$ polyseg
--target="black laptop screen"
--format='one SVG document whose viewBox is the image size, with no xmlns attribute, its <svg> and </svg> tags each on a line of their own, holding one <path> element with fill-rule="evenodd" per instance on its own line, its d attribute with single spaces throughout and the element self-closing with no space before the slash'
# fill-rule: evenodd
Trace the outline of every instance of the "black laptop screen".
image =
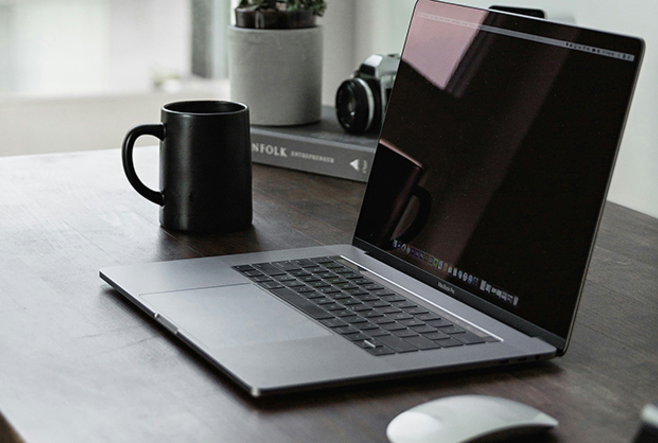
<svg viewBox="0 0 658 443">
<path fill-rule="evenodd" d="M 638 69 L 642 40 L 617 36 L 522 17 L 425 0 L 419 0 L 414 13 L 354 238 L 409 263 L 425 281 L 456 295 L 485 301 L 566 340 L 582 287 Z"/>
</svg>

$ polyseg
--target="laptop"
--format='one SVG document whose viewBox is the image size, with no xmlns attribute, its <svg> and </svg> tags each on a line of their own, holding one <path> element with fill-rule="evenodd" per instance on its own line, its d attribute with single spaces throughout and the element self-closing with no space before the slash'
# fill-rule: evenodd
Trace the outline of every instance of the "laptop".
<svg viewBox="0 0 658 443">
<path fill-rule="evenodd" d="M 412 17 L 352 244 L 212 257 L 102 268 L 100 277 L 255 397 L 310 389 L 544 360 L 566 353 L 643 51 L 643 40 L 506 13 L 461 6 L 432 0 L 418 0 Z"/>
</svg>

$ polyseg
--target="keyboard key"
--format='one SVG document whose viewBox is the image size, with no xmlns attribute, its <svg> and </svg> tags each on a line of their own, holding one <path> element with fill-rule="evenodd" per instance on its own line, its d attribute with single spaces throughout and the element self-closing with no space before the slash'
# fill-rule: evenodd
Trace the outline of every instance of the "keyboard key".
<svg viewBox="0 0 658 443">
<path fill-rule="evenodd" d="M 424 324 L 421 326 L 409 326 L 415 331 L 421 334 L 425 334 L 437 332 L 437 329 L 434 328 L 430 326 Z M 325 308 L 326 310 L 326 305 Z"/>
<path fill-rule="evenodd" d="M 351 280 L 360 279 L 361 277 L 361 275 L 354 272 L 350 272 L 348 273 L 343 273 L 341 274 L 342 278 L 346 279 L 347 280 Z"/>
<path fill-rule="evenodd" d="M 380 328 L 376 328 L 378 329 L 373 329 L 367 330 L 367 334 L 371 336 L 372 337 L 377 337 L 381 336 L 390 335 L 391 333 Z"/>
<path fill-rule="evenodd" d="M 381 307 L 379 310 L 383 313 L 389 315 L 387 314 L 401 313 L 401 310 L 397 308 L 391 306 L 387 306 L 385 307 Z"/>
<path fill-rule="evenodd" d="M 300 270 L 294 271 L 289 271 L 290 274 L 295 276 L 299 278 L 311 276 L 312 275 L 305 270 L 301 269 Z"/>
<path fill-rule="evenodd" d="M 475 344 L 485 343 L 486 341 L 485 339 L 474 334 L 470 332 L 464 332 L 466 333 L 457 334 L 453 337 L 456 339 L 468 345 Z"/>
<path fill-rule="evenodd" d="M 457 326 L 453 326 L 441 328 L 441 331 L 447 334 L 453 335 L 454 334 L 461 334 L 466 332 L 466 330 Z"/>
<path fill-rule="evenodd" d="M 392 313 L 387 312 L 386 308 L 381 310 L 390 318 L 396 320 L 408 320 L 419 321 L 412 318 L 412 316 L 402 312 Z"/>
<path fill-rule="evenodd" d="M 326 326 L 332 328 L 342 327 L 346 327 L 349 325 L 348 324 L 337 318 L 330 318 L 332 319 L 320 320 L 320 324 L 321 323 Z"/>
<path fill-rule="evenodd" d="M 381 328 L 388 331 L 402 330 L 407 329 L 406 326 L 396 322 L 392 323 L 378 323 L 380 327 Z"/>
<path fill-rule="evenodd" d="M 335 263 L 335 262 L 332 258 L 326 257 L 317 257 L 315 258 L 311 258 L 310 261 L 314 263 L 320 264 Z"/>
<path fill-rule="evenodd" d="M 302 268 L 313 267 L 317 266 L 317 264 L 307 259 L 300 259 L 298 260 L 292 260 L 292 263 L 297 266 Z"/>
<path fill-rule="evenodd" d="M 371 309 L 371 310 L 366 312 L 362 314 L 360 314 L 366 318 L 384 317 L 383 316 L 383 314 L 379 311 L 376 309 Z"/>
<path fill-rule="evenodd" d="M 435 320 L 441 320 L 441 317 L 433 313 L 428 313 L 426 314 L 422 314 L 416 315 L 417 318 L 424 321 Z"/>
<path fill-rule="evenodd" d="M 294 291 L 300 294 L 307 294 L 316 293 L 315 289 L 311 288 L 307 286 L 300 286 L 292 288 Z"/>
<path fill-rule="evenodd" d="M 344 281 L 346 282 L 342 283 L 335 283 L 336 286 L 340 288 L 353 294 L 356 293 L 363 294 L 367 294 L 367 291 L 366 291 L 355 285 L 349 282 Z"/>
<path fill-rule="evenodd" d="M 404 329 L 402 330 L 396 330 L 390 331 L 395 335 L 404 338 L 418 336 L 419 334 L 414 331 L 410 329 Z"/>
<path fill-rule="evenodd" d="M 311 317 L 317 320 L 333 318 L 334 316 L 316 305 L 287 288 L 283 288 L 271 289 L 269 290 L 280 298 L 296 307 Z"/>
<path fill-rule="evenodd" d="M 372 292 L 373 291 L 382 290 L 387 289 L 382 286 L 374 283 L 373 282 L 369 282 L 369 283 L 363 286 L 367 290 Z"/>
<path fill-rule="evenodd" d="M 254 270 L 250 270 L 252 271 L 247 271 L 243 272 L 243 275 L 250 278 L 263 276 L 264 274 L 263 275 L 260 271 Z"/>
<path fill-rule="evenodd" d="M 295 280 L 291 281 L 282 281 L 283 284 L 291 288 L 300 287 L 304 287 L 306 286 L 303 282 Z"/>
<path fill-rule="evenodd" d="M 384 346 L 378 343 L 377 344 L 368 339 L 365 339 L 363 340 L 354 341 L 354 344 L 364 349 L 371 349 L 379 347 L 383 347 Z"/>
<path fill-rule="evenodd" d="M 352 297 L 348 298 L 340 300 L 341 303 L 346 306 L 357 305 L 363 304 L 361 303 L 363 302 L 355 298 Z"/>
<path fill-rule="evenodd" d="M 325 297 L 320 298 L 312 299 L 313 302 L 318 305 L 322 305 L 335 304 L 335 303 L 332 299 Z"/>
<path fill-rule="evenodd" d="M 448 339 L 451 337 L 447 334 L 442 333 L 444 332 L 435 331 L 437 332 L 433 332 L 422 334 L 427 338 L 433 340 L 437 340 Z"/>
<path fill-rule="evenodd" d="M 427 314 L 430 312 L 424 308 L 420 307 L 416 307 L 414 308 L 409 308 L 411 309 L 402 308 L 408 313 L 413 315 L 422 320 L 423 320 L 420 316 L 420 315 Z"/>
<path fill-rule="evenodd" d="M 418 306 L 416 304 L 406 300 L 403 302 L 392 302 L 392 304 L 399 308 L 404 310 L 409 313 L 411 313 L 407 311 L 411 309 L 416 309 Z"/>
<path fill-rule="evenodd" d="M 267 289 L 273 289 L 284 288 L 284 287 L 281 283 L 274 281 L 269 280 L 271 281 L 266 281 L 258 283 L 262 286 Z"/>
<path fill-rule="evenodd" d="M 368 348 L 364 348 L 366 351 L 373 355 L 377 356 L 390 355 L 394 354 L 396 353 L 392 350 L 384 346 L 380 346 L 382 347 Z"/>
<path fill-rule="evenodd" d="M 279 268 L 286 271 L 296 271 L 301 269 L 296 265 L 289 261 L 280 261 L 278 262 L 273 262 L 272 264 L 278 268 Z"/>
<path fill-rule="evenodd" d="M 425 323 L 412 317 L 410 318 L 405 318 L 401 319 L 399 318 L 395 318 L 401 323 L 409 327 L 426 326 L 428 327 Z M 391 318 L 396 315 L 400 315 L 398 314 L 393 314 L 392 313 Z"/>
<path fill-rule="evenodd" d="M 396 352 L 402 353 L 407 352 L 413 352 L 419 349 L 413 345 L 409 342 L 401 338 L 391 335 L 386 336 L 380 336 L 372 340 L 376 340 Z"/>
<path fill-rule="evenodd" d="M 356 333 L 346 334 L 342 335 L 349 340 L 352 341 L 356 341 L 369 340 L 370 338 L 369 336 L 359 332 Z"/>
<path fill-rule="evenodd" d="M 422 336 L 413 336 L 411 337 L 405 337 L 405 340 L 409 342 L 419 349 L 421 350 L 425 350 L 438 349 L 442 347 L 432 340 L 426 338 Z"/>
<path fill-rule="evenodd" d="M 359 305 L 351 305 L 350 308 L 351 309 L 356 312 L 363 313 L 370 311 L 371 311 L 374 309 L 370 306 L 365 304 L 361 304 Z"/>
<path fill-rule="evenodd" d="M 330 284 L 320 280 L 316 281 L 307 282 L 307 285 L 315 288 L 328 287 L 330 287 Z"/>
<path fill-rule="evenodd" d="M 366 322 L 367 320 L 360 316 L 356 315 L 350 315 L 352 316 L 342 317 L 341 319 L 346 322 L 350 324 L 360 323 L 362 322 Z"/>
<path fill-rule="evenodd" d="M 437 340 L 434 342 L 438 344 L 442 347 L 452 347 L 463 346 L 463 343 L 451 337 L 447 339 Z"/>
<path fill-rule="evenodd" d="M 391 319 L 387 317 L 382 317 L 384 316 L 380 317 L 373 317 L 369 318 L 370 321 L 376 324 L 382 324 L 395 323 L 394 320 Z"/>
<path fill-rule="evenodd" d="M 451 327 L 455 325 L 451 322 L 441 319 L 436 319 L 438 320 L 434 320 L 426 321 L 427 324 L 434 327 L 438 328 Z M 420 319 L 420 316 L 416 317 Z"/>
<path fill-rule="evenodd" d="M 270 275 L 278 275 L 285 274 L 285 272 L 273 265 L 269 263 L 262 263 L 258 264 L 254 264 L 253 266 L 265 274 Z"/>
<path fill-rule="evenodd" d="M 350 316 L 354 315 L 354 311 L 353 313 L 352 311 L 345 309 L 341 310 L 335 310 L 331 312 L 337 317 L 343 317 Z"/>
<path fill-rule="evenodd" d="M 366 322 L 354 324 L 353 326 L 357 327 L 361 331 L 368 331 L 372 330 L 379 329 L 378 325 L 366 321 Z"/>
<path fill-rule="evenodd" d="M 342 327 L 337 327 L 333 329 L 333 330 L 339 334 L 344 335 L 357 333 L 360 331 L 359 330 L 350 326 L 346 326 Z"/>
<path fill-rule="evenodd" d="M 390 303 L 397 302 L 403 302 L 407 303 L 408 301 L 403 297 L 398 295 L 392 294 L 394 295 L 388 295 L 382 296 L 380 295 L 380 298 Z M 380 294 L 375 294 L 375 295 L 379 295 Z"/>
<path fill-rule="evenodd" d="M 373 295 L 370 294 L 364 291 L 360 291 L 363 293 L 353 293 L 353 295 L 357 297 L 361 300 L 365 302 L 378 301 L 382 302 L 381 301 L 377 296 Z"/>
</svg>

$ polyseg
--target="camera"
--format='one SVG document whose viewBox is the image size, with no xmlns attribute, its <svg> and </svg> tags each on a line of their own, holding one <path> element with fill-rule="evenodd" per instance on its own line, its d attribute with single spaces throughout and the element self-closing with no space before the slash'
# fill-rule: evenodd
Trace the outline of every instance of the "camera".
<svg viewBox="0 0 658 443">
<path fill-rule="evenodd" d="M 381 130 L 383 118 L 394 83 L 400 59 L 399 54 L 380 55 L 375 54 L 368 57 L 353 74 L 350 78 L 342 82 L 337 91 L 335 103 L 337 117 L 340 124 L 347 132 L 356 134 Z"/>
</svg>

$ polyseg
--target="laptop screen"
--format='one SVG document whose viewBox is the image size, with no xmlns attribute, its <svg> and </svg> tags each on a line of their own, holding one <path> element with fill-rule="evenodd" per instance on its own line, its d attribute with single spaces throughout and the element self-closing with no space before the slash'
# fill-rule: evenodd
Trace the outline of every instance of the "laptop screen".
<svg viewBox="0 0 658 443">
<path fill-rule="evenodd" d="M 552 23 L 543 20 L 425 0 L 419 0 L 412 19 L 355 234 L 355 243 L 420 279 L 478 307 L 521 324 L 529 323 L 552 336 L 567 340 L 578 303 L 637 74 L 643 46 L 642 40 Z"/>
</svg>

